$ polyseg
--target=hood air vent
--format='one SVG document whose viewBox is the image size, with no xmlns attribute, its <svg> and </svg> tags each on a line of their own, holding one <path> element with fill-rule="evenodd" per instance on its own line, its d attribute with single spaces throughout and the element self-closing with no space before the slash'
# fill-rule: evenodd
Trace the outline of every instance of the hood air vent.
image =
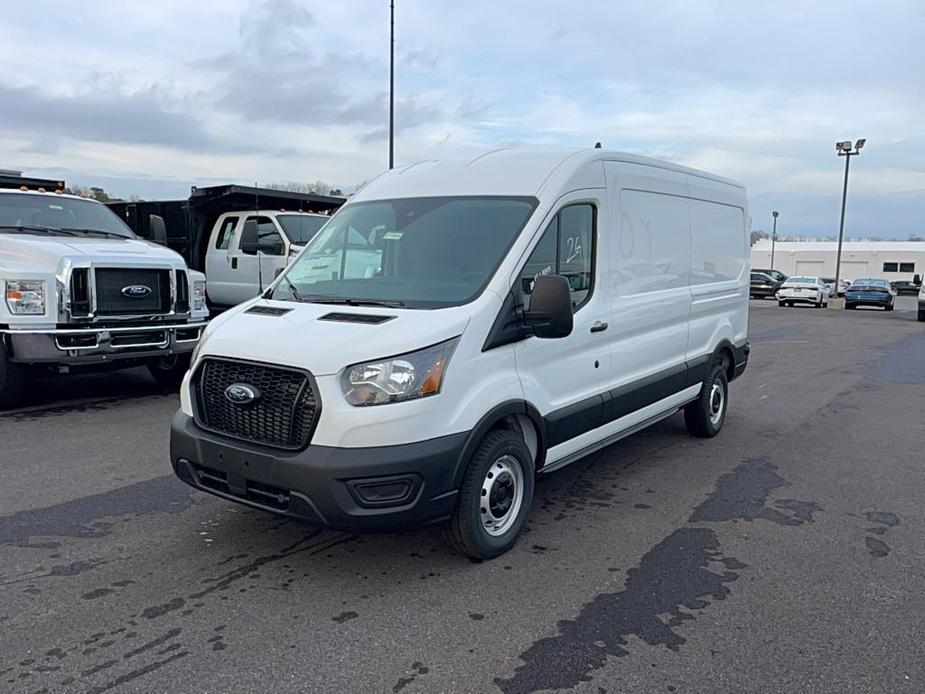
<svg viewBox="0 0 925 694">
<path fill-rule="evenodd" d="M 318 320 L 323 320 L 339 322 L 344 322 L 368 324 L 372 325 L 384 323 L 395 318 L 395 316 L 368 314 L 343 313 L 333 312 L 320 317 Z"/>
<path fill-rule="evenodd" d="M 262 306 L 258 305 L 247 309 L 244 313 L 263 315 L 274 317 L 278 317 L 284 315 L 292 310 L 288 308 L 282 308 L 267 306 Z"/>
</svg>

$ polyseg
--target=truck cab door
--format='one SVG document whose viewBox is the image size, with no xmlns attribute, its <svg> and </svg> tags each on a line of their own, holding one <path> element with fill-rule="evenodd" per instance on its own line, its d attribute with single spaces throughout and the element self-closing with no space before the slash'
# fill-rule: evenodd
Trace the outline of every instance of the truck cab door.
<svg viewBox="0 0 925 694">
<path fill-rule="evenodd" d="M 259 254 L 250 256 L 240 251 L 240 239 L 244 224 L 235 236 L 234 245 L 234 263 L 237 267 L 234 285 L 232 289 L 233 299 L 232 304 L 242 303 L 256 296 L 276 278 L 278 271 L 285 267 L 288 257 L 288 244 L 272 217 L 265 215 L 250 215 L 244 221 L 256 220 L 258 228 L 258 244 Z"/>
<path fill-rule="evenodd" d="M 237 235 L 240 219 L 239 215 L 222 215 L 216 222 L 213 228 L 206 254 L 205 270 L 207 281 L 207 294 L 210 301 L 215 304 L 224 305 L 229 305 L 233 303 L 233 289 L 235 280 L 237 260 L 233 260 L 237 252 Z"/>
</svg>

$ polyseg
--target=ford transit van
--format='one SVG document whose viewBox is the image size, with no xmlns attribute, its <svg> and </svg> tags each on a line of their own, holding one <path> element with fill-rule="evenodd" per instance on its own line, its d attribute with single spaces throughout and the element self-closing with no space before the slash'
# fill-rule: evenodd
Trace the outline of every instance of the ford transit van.
<svg viewBox="0 0 925 694">
<path fill-rule="evenodd" d="M 728 384 L 745 370 L 748 354 L 749 239 L 745 190 L 733 181 L 657 160 L 604 150 L 500 149 L 463 161 L 426 161 L 395 169 L 373 180 L 332 217 L 288 268 L 261 295 L 219 316 L 207 327 L 181 390 L 181 406 L 172 422 L 170 456 L 175 473 L 189 485 L 224 498 L 314 524 L 346 530 L 395 530 L 423 524 L 444 524 L 450 544 L 469 557 L 491 558 L 511 548 L 526 525 L 537 478 L 682 410 L 690 433 L 709 438 L 721 431 L 729 404 Z"/>
</svg>

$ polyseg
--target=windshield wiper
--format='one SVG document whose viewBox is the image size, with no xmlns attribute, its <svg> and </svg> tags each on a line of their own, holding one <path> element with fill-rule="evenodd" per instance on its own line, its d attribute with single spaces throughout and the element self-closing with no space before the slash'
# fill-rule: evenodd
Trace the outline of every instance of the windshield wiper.
<svg viewBox="0 0 925 694">
<path fill-rule="evenodd" d="M 41 232 L 51 234 L 59 233 L 65 235 L 73 236 L 76 235 L 73 231 L 61 228 L 32 225 L 0 225 L 0 229 L 9 229 L 24 233 L 29 232 Z"/>
<path fill-rule="evenodd" d="M 128 238 L 127 236 L 114 232 L 96 229 L 84 228 L 61 228 L 60 231 L 69 232 L 91 234 L 99 234 L 108 237 L 122 238 L 123 239 Z"/>
<path fill-rule="evenodd" d="M 291 294 L 296 301 L 301 303 L 305 301 L 294 284 L 284 275 L 283 279 L 287 284 Z"/>
<path fill-rule="evenodd" d="M 311 296 L 303 299 L 305 301 L 310 303 L 329 304 L 336 304 L 354 306 L 377 306 L 393 308 L 401 308 L 405 306 L 404 302 L 397 300 L 386 300 L 356 299 L 344 297 Z"/>
</svg>

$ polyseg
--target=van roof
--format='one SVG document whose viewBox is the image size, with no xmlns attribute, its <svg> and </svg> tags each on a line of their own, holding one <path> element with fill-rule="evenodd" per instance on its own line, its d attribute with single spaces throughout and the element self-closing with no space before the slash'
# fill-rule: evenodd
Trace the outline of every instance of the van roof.
<svg viewBox="0 0 925 694">
<path fill-rule="evenodd" d="M 585 179 L 581 174 L 597 161 L 615 161 L 639 164 L 700 177 L 739 188 L 744 188 L 739 182 L 662 160 L 624 152 L 586 148 L 544 147 L 503 147 L 464 158 L 431 159 L 397 167 L 373 179 L 356 194 L 355 200 L 446 195 L 504 195 L 537 196 L 545 185 L 553 180 L 564 182 L 577 177 Z M 599 187 L 604 184 L 599 180 L 593 187 Z"/>
</svg>

